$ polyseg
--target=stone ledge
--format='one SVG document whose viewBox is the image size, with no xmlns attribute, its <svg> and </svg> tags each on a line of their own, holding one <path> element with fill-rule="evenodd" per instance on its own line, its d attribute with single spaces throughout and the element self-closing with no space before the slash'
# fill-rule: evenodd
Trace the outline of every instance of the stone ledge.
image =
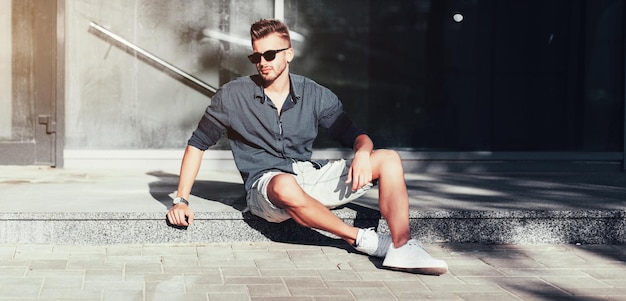
<svg viewBox="0 0 626 301">
<path fill-rule="evenodd" d="M 278 224 L 269 223 L 248 213 L 232 212 L 198 212 L 193 226 L 184 229 L 167 226 L 164 212 L 126 213 L 80 213 L 0 213 L 0 244 L 13 243 L 90 245 L 116 244 L 177 243 L 252 241 L 272 241 L 314 243 L 338 239 L 329 234 L 304 228 L 291 221 Z M 410 221 L 413 236 L 425 242 L 462 242 L 508 244 L 551 244 L 572 243 L 595 244 L 626 244 L 626 210 L 583 210 L 577 211 L 441 211 L 411 212 Z M 388 232 L 388 226 L 376 210 L 343 208 L 335 211 L 338 217 L 350 224 L 362 227 L 377 227 L 380 232 Z"/>
<path fill-rule="evenodd" d="M 410 219 L 507 219 L 511 218 L 524 219 L 570 219 L 593 218 L 603 218 L 626 219 L 626 210 L 541 210 L 535 211 L 513 210 L 505 211 L 412 211 L 408 214 Z M 166 212 L 162 212 L 49 212 L 27 212 L 7 213 L 0 212 L 0 221 L 19 220 L 124 220 L 132 219 L 137 220 L 164 220 Z M 223 220 L 254 219 L 258 218 L 244 212 L 195 212 L 195 220 Z M 375 210 L 359 206 L 351 205 L 351 207 L 361 207 L 358 209 L 344 208 L 332 211 L 341 219 L 379 218 L 380 214 Z"/>
</svg>

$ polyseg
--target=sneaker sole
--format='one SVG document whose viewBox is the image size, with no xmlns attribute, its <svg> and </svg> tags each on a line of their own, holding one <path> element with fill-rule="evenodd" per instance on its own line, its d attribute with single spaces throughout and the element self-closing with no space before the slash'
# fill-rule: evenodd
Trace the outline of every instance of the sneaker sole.
<svg viewBox="0 0 626 301">
<path fill-rule="evenodd" d="M 392 270 L 406 272 L 417 274 L 430 275 L 438 276 L 447 273 L 448 269 L 444 267 L 436 267 L 414 268 L 404 268 L 385 266 L 385 268 Z"/>
</svg>

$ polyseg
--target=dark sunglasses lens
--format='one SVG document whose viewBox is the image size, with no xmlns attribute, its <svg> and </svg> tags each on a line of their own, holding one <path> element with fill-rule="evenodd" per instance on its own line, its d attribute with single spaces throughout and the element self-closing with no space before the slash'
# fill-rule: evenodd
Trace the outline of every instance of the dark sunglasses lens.
<svg viewBox="0 0 626 301">
<path fill-rule="evenodd" d="M 277 51 L 273 50 L 270 50 L 263 53 L 263 56 L 267 62 L 271 61 L 275 59 Z"/>
<path fill-rule="evenodd" d="M 259 53 L 254 53 L 248 56 L 248 57 L 251 63 L 256 64 L 260 62 L 261 58 L 261 54 Z"/>
<path fill-rule="evenodd" d="M 286 50 L 286 47 L 285 49 L 277 50 L 269 50 L 261 54 L 257 52 L 254 53 L 248 56 L 250 62 L 254 64 L 258 64 L 261 60 L 261 55 L 267 62 L 272 61 L 276 58 L 276 54 L 281 51 Z"/>
</svg>

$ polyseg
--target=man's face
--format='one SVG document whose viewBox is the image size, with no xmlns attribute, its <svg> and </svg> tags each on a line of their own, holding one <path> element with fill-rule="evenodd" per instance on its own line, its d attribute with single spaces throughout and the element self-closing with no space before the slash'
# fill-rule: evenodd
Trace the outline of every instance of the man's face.
<svg viewBox="0 0 626 301">
<path fill-rule="evenodd" d="M 265 57 L 261 56 L 260 60 L 256 65 L 257 70 L 259 75 L 263 78 L 266 83 L 271 83 L 283 74 L 288 67 L 288 64 L 293 57 L 293 50 L 289 48 L 289 43 L 277 34 L 271 34 L 263 38 L 256 40 L 253 44 L 253 52 L 263 54 L 268 51 L 275 50 L 287 49 L 276 53 L 273 60 L 268 61 Z"/>
</svg>

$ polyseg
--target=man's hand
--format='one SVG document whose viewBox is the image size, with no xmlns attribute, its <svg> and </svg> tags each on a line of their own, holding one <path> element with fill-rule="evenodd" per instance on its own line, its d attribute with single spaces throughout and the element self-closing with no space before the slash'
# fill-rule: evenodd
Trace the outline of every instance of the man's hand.
<svg viewBox="0 0 626 301">
<path fill-rule="evenodd" d="M 369 154 L 370 156 L 370 152 L 356 152 L 349 170 L 347 179 L 346 183 L 352 182 L 352 191 L 356 191 L 366 185 L 372 182 L 372 169 Z"/>
<path fill-rule="evenodd" d="M 180 226 L 189 226 L 193 223 L 194 219 L 194 214 L 192 210 L 184 203 L 174 205 L 167 214 L 168 221 L 173 225 Z"/>
</svg>

